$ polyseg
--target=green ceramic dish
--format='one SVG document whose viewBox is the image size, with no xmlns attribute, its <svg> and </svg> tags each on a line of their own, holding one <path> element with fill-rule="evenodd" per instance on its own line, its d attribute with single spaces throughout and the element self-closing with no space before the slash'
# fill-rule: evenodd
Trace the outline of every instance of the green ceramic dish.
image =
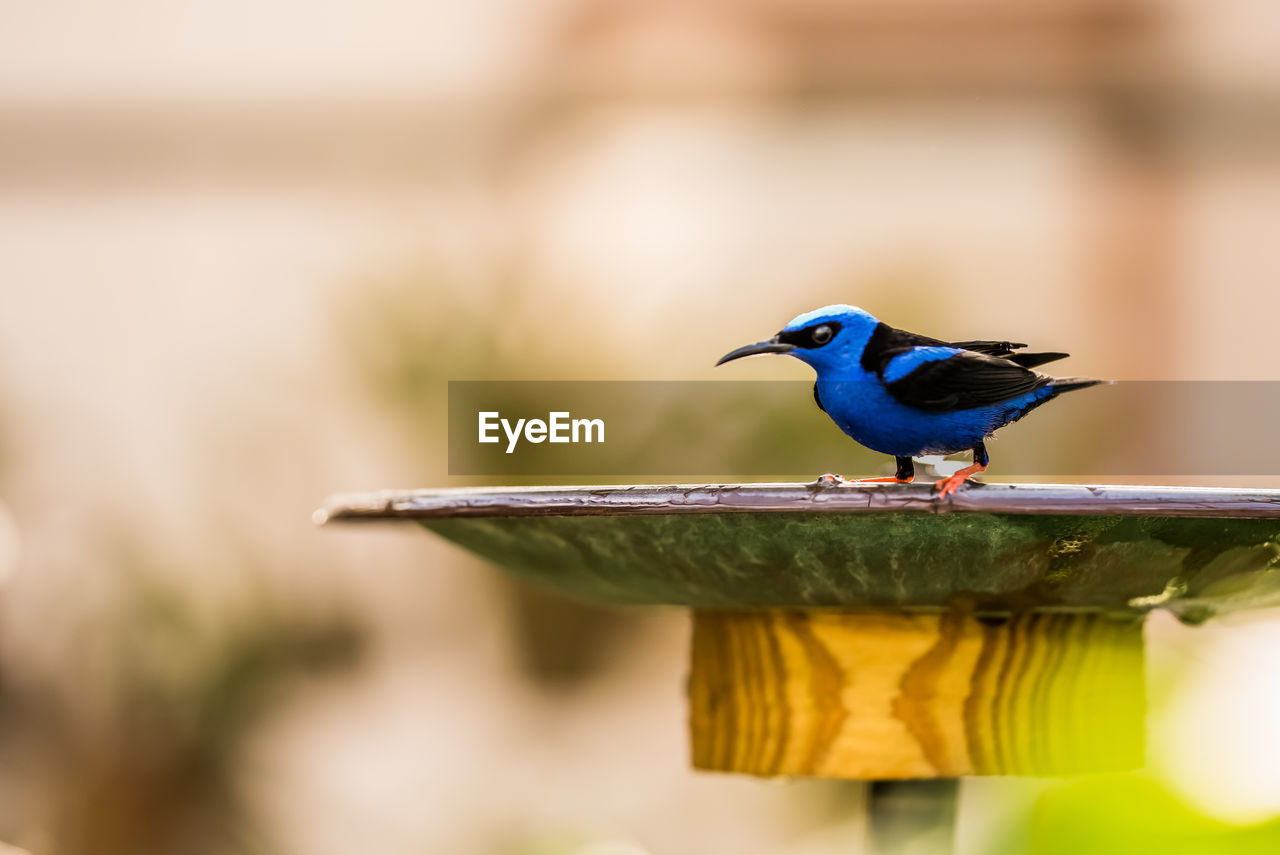
<svg viewBox="0 0 1280 855">
<path fill-rule="evenodd" d="M 852 485 L 761 484 L 755 485 L 469 489 L 392 492 L 334 498 L 319 514 L 323 521 L 409 519 L 521 576 L 576 598 L 605 603 L 681 605 L 708 608 L 779 607 L 831 607 L 865 609 L 970 609 L 980 613 L 1044 610 L 1143 612 L 1162 607 L 1191 622 L 1242 609 L 1280 605 L 1280 493 L 1250 490 L 1046 485 L 973 485 L 940 502 L 928 485 Z"/>
</svg>

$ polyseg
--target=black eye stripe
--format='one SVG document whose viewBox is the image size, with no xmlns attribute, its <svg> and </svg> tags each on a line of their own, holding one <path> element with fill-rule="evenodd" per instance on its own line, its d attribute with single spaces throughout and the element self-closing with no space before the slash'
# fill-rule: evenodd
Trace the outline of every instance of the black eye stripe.
<svg viewBox="0 0 1280 855">
<path fill-rule="evenodd" d="M 798 348 L 813 349 L 830 342 L 842 328 L 838 322 L 828 321 L 811 325 L 798 330 L 784 331 L 780 332 L 777 337 L 780 342 L 793 345 Z M 814 334 L 820 327 L 830 328 L 831 336 L 820 342 L 815 339 Z"/>
</svg>

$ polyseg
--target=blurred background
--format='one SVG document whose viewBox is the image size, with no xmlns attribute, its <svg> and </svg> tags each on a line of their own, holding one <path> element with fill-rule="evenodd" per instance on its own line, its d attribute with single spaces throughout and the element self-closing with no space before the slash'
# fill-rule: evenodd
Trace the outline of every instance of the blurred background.
<svg viewBox="0 0 1280 855">
<path fill-rule="evenodd" d="M 684 731 L 685 614 L 596 610 L 521 587 L 455 549 L 413 530 L 314 530 L 309 513 L 332 491 L 470 483 L 446 476 L 444 389 L 448 379 L 702 379 L 719 355 L 822 303 L 853 302 L 901 326 L 946 338 L 1007 337 L 1074 352 L 1070 372 L 1132 380 L 1280 378 L 1280 7 L 1266 0 L 973 0 L 794 0 L 301 3 L 1 0 L 0 25 L 0 840 L 36 853 L 479 853 L 486 855 L 857 852 L 859 786 L 828 782 L 770 783 L 689 772 Z M 962 795 L 961 852 L 1136 851 L 1155 838 L 1166 851 L 1273 852 L 1280 844 L 1280 620 L 1268 614 L 1195 629 L 1151 620 L 1151 767 L 1141 775 L 1067 782 L 969 781 Z M 759 377 L 801 378 L 803 367 L 780 359 L 757 366 Z M 1151 432 L 1178 428 L 1141 412 Z"/>
</svg>

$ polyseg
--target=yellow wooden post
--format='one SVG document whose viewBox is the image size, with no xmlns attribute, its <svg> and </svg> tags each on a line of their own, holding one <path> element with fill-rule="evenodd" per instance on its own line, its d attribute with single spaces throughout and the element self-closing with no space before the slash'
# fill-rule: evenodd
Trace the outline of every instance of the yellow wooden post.
<svg viewBox="0 0 1280 855">
<path fill-rule="evenodd" d="M 769 776 L 799 775 L 874 780 L 982 775 L 1054 775 L 1130 769 L 1142 765 L 1145 709 L 1142 622 L 1093 614 L 1022 613 L 1002 621 L 984 621 L 962 613 L 915 614 L 821 610 L 695 611 L 690 688 L 693 763 L 697 768 Z"/>
</svg>

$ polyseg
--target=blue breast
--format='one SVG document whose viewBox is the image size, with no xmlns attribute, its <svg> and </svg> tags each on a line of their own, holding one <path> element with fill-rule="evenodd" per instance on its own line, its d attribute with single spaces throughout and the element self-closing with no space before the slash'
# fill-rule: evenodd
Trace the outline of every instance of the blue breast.
<svg viewBox="0 0 1280 855">
<path fill-rule="evenodd" d="M 819 378 L 817 384 L 818 394 L 827 413 L 842 431 L 860 443 L 878 452 L 896 456 L 917 456 L 925 454 L 948 454 L 970 449 L 987 438 L 997 429 L 1015 420 L 1054 394 L 1052 387 L 1044 387 L 1017 398 L 984 407 L 946 412 L 926 412 L 898 403 L 874 374 L 863 372 L 847 374 L 839 380 Z"/>
</svg>

